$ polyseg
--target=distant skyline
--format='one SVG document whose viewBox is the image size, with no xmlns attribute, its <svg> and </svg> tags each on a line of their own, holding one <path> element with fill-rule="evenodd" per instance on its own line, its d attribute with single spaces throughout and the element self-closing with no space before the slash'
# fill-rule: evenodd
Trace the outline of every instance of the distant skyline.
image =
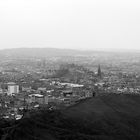
<svg viewBox="0 0 140 140">
<path fill-rule="evenodd" d="M 105 51 L 110 50 L 116 50 L 121 51 L 126 50 L 130 51 L 132 50 L 136 51 L 140 51 L 140 0 L 119 0 L 115 1 L 109 0 L 73 0 L 69 1 L 63 0 L 53 0 L 49 1 L 43 0 L 0 0 L 0 50 L 4 49 L 13 48 L 44 48 L 46 47 L 51 48 L 55 48 L 85 50 L 101 50 Z"/>
</svg>

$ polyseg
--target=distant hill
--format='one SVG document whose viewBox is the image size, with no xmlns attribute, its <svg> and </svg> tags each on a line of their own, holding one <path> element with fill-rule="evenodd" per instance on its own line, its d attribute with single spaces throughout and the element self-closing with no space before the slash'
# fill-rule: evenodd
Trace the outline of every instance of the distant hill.
<svg viewBox="0 0 140 140">
<path fill-rule="evenodd" d="M 5 140 L 11 139 L 22 140 L 31 140 L 35 139 L 40 140 L 44 140 L 48 139 L 53 140 L 107 140 L 133 140 L 131 139 L 140 140 L 140 96 L 130 95 L 107 95 L 109 96 L 104 96 L 88 99 L 80 102 L 80 103 L 61 111 L 46 111 L 44 110 L 36 112 L 30 114 L 30 117 L 26 118 L 26 117 L 21 120 L 16 122 L 15 124 L 10 127 L 4 129 L 1 125 L 1 129 L 8 133 L 5 136 Z"/>
<path fill-rule="evenodd" d="M 37 57 L 41 58 L 42 57 L 55 57 L 72 56 L 80 56 L 85 55 L 87 56 L 96 54 L 94 55 L 110 55 L 112 56 L 114 54 L 122 54 L 120 53 L 124 54 L 124 53 L 126 54 L 131 52 L 125 52 L 109 51 L 100 51 L 82 50 L 66 49 L 50 48 L 12 48 L 14 49 L 10 49 L 0 50 L 0 58 L 4 57 L 19 58 Z"/>
<path fill-rule="evenodd" d="M 84 55 L 88 53 L 92 53 L 88 51 L 73 50 L 69 49 L 64 49 L 48 48 L 17 48 L 15 49 L 11 49 L 1 50 L 0 52 L 0 56 L 5 57 L 26 57 L 24 58 L 28 57 L 26 58 L 31 57 L 58 57 L 67 56 L 80 55 Z"/>
</svg>

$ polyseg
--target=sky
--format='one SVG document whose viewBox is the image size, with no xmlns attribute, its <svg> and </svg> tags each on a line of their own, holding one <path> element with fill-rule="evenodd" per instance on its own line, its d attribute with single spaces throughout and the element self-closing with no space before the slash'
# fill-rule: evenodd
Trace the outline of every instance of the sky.
<svg viewBox="0 0 140 140">
<path fill-rule="evenodd" d="M 32 47 L 42 48 L 46 47 L 75 49 L 88 50 L 116 50 L 140 50 L 140 0 L 0 0 L 0 49 L 11 48 L 23 48 L 27 47 L 34 48 Z"/>
</svg>

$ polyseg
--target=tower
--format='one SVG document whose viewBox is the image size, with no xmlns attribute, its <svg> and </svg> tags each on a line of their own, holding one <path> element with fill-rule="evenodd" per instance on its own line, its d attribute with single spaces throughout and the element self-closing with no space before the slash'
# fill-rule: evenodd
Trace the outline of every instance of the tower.
<svg viewBox="0 0 140 140">
<path fill-rule="evenodd" d="M 98 69 L 98 77 L 101 78 L 102 76 L 101 68 L 99 64 Z"/>
</svg>

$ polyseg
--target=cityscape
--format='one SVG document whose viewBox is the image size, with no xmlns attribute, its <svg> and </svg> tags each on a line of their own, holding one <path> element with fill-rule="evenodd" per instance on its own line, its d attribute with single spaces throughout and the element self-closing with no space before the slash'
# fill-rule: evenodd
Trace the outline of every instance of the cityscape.
<svg viewBox="0 0 140 140">
<path fill-rule="evenodd" d="M 136 0 L 118 0 L 116 1 L 108 0 L 20 0 L 0 0 L 0 140 L 140 140 L 140 1 Z"/>
<path fill-rule="evenodd" d="M 129 96 L 133 96 L 139 98 L 140 94 L 140 75 L 139 70 L 140 68 L 138 64 L 140 60 L 137 52 L 132 62 L 132 58 L 126 57 L 127 53 L 123 52 L 122 54 L 115 52 L 102 52 L 94 51 L 91 53 L 72 50 L 67 50 L 69 57 L 67 56 L 68 59 L 63 59 L 67 57 L 63 54 L 63 50 L 66 54 L 66 50 L 52 49 L 45 49 L 47 48 L 37 49 L 33 48 L 31 49 L 24 49 L 19 49 L 7 50 L 3 52 L 3 57 L 0 62 L 1 66 L 0 67 L 0 118 L 6 121 L 19 121 L 32 116 L 32 114 L 45 110 L 46 112 L 51 111 L 60 111 L 64 112 L 68 110 L 72 107 L 74 107 L 90 100 L 94 102 L 99 98 L 107 98 L 111 96 Z M 48 54 L 52 53 L 55 52 L 54 55 L 49 56 Z M 35 51 L 38 51 L 38 56 L 34 56 L 36 55 Z M 42 52 L 46 52 L 47 52 L 40 57 Z M 114 57 L 110 59 L 113 53 Z M 118 59 L 116 61 L 115 54 Z M 131 69 L 127 67 L 130 65 Z M 29 55 L 32 50 L 31 56 Z M 127 60 L 131 58 L 131 61 Z M 134 54 L 134 52 L 130 55 Z M 134 72 L 133 67 L 135 70 Z"/>
<path fill-rule="evenodd" d="M 139 71 L 127 71 L 127 62 L 123 65 L 125 70 L 117 68 L 109 60 L 107 66 L 100 64 L 94 65 L 92 69 L 92 64 L 87 66 L 88 60 L 86 60 L 87 56 L 85 55 L 85 61 L 83 62 L 82 58 L 77 56 L 73 61 L 59 62 L 59 64 L 57 62 L 61 60 L 60 56 L 60 60 L 56 61 L 57 57 L 50 58 L 49 60 L 45 58 L 30 58 L 26 59 L 20 58 L 22 63 L 18 64 L 19 58 L 12 60 L 1 61 L 2 67 L 1 65 L 0 80 L 1 78 L 0 86 L 1 84 L 0 93 L 1 99 L 0 106 L 2 110 L 0 116 L 7 119 L 21 119 L 23 115 L 25 110 L 29 110 L 36 109 L 43 107 L 50 109 L 61 109 L 75 104 L 87 98 L 91 98 L 96 96 L 100 96 L 110 94 L 140 94 L 140 76 Z M 120 63 L 125 63 L 125 56 Z M 77 65 L 77 60 L 84 64 Z M 133 66 L 139 60 L 135 59 Z M 107 53 L 106 60 L 109 57 Z M 55 60 L 54 65 L 53 63 L 52 60 Z M 19 53 L 22 50 L 18 49 Z M 56 62 L 59 65 L 57 67 Z M 94 52 L 92 57 L 94 57 Z M 92 70 L 94 67 L 94 71 Z"/>
</svg>

